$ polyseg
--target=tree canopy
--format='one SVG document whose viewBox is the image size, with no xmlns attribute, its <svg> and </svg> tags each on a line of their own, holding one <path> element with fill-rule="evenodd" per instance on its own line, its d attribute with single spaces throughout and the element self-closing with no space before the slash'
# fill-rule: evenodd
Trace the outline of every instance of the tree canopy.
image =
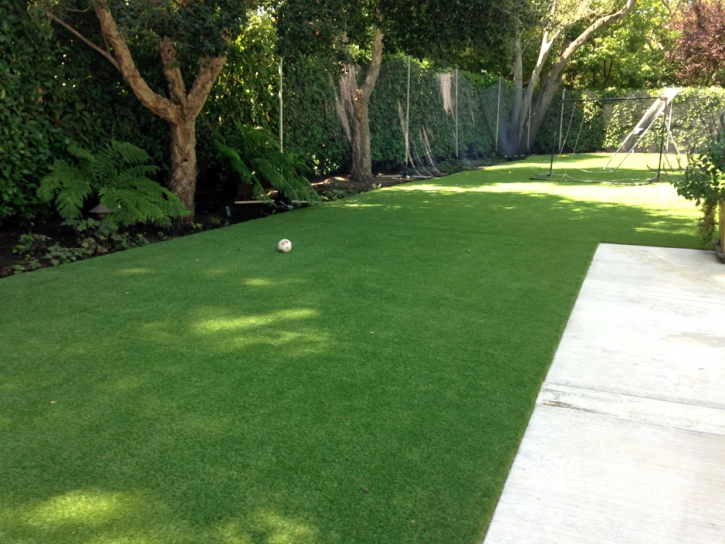
<svg viewBox="0 0 725 544">
<path fill-rule="evenodd" d="M 675 16 L 673 20 L 673 29 L 679 34 L 669 58 L 676 63 L 678 75 L 684 82 L 695 85 L 725 85 L 725 25 L 725 6 L 722 1 L 714 0 L 697 0 L 684 6 Z"/>
<path fill-rule="evenodd" d="M 343 52 L 350 44 L 366 47 L 372 42 L 371 27 L 379 28 L 385 37 L 385 47 L 388 52 L 400 51 L 422 59 L 426 58 L 454 66 L 470 51 L 500 51 L 509 49 L 522 19 L 530 16 L 530 4 L 523 0 L 474 0 L 466 2 L 459 0 L 430 0 L 421 2 L 412 0 L 321 0 L 315 3 L 304 0 L 286 0 L 280 4 L 278 14 L 279 50 L 284 56 L 301 52 L 308 53 Z"/>
<path fill-rule="evenodd" d="M 681 0 L 638 0 L 637 5 L 628 16 L 607 28 L 583 45 L 568 67 L 564 78 L 565 84 L 581 88 L 633 88 L 656 87 L 672 82 L 675 76 L 672 64 L 667 61 L 667 52 L 673 46 L 674 31 L 669 23 Z"/>
</svg>

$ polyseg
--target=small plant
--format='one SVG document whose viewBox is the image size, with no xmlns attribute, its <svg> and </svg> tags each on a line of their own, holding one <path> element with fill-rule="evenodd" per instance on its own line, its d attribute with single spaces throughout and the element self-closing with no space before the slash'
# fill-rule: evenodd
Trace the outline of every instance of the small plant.
<svg viewBox="0 0 725 544">
<path fill-rule="evenodd" d="M 18 244 L 11 249 L 14 254 L 25 255 L 46 249 L 46 244 L 49 239 L 48 236 L 37 234 L 29 233 L 20 235 Z"/>
<path fill-rule="evenodd" d="M 67 263 L 130 248 L 148 244 L 148 240 L 141 234 L 120 233 L 118 225 L 111 223 L 90 219 L 86 220 L 68 220 L 62 224 L 73 227 L 78 236 L 77 246 L 68 247 L 64 246 L 57 242 L 48 246 L 50 240 L 48 236 L 30 233 L 22 235 L 19 239 L 19 243 L 13 248 L 13 252 L 21 256 L 22 262 L 12 267 L 15 274 L 50 266 L 54 267 Z"/>
<path fill-rule="evenodd" d="M 104 221 L 127 226 L 138 223 L 150 222 L 162 226 L 170 226 L 172 218 L 187 216 L 189 212 L 173 193 L 148 177 L 160 169 L 155 165 L 150 164 L 151 158 L 145 151 L 129 143 L 112 141 L 96 154 L 72 144 L 68 151 L 77 159 L 74 165 L 58 159 L 54 164 L 51 173 L 42 179 L 38 192 L 39 197 L 49 202 L 54 199 L 59 214 L 66 220 L 76 220 L 82 217 L 83 206 L 87 198 L 95 193 L 102 204 L 114 211 Z"/>
<path fill-rule="evenodd" d="M 224 139 L 216 142 L 218 154 L 227 176 L 235 177 L 239 182 L 252 184 L 255 198 L 273 203 L 267 194 L 267 186 L 276 189 L 290 201 L 316 201 L 320 199 L 304 175 L 310 171 L 304 159 L 295 153 L 283 152 L 279 151 L 279 144 L 268 130 L 237 124 L 235 130 Z"/>
<path fill-rule="evenodd" d="M 353 189 L 347 189 L 342 187 L 337 184 L 332 184 L 327 188 L 322 197 L 322 200 L 327 201 L 333 201 L 341 199 L 358 194 L 358 192 Z"/>
</svg>

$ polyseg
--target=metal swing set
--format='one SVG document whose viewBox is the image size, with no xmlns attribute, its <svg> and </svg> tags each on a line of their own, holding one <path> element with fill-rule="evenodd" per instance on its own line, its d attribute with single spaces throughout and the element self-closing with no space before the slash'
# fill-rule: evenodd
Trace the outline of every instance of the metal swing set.
<svg viewBox="0 0 725 544">
<path fill-rule="evenodd" d="M 558 174 L 554 172 L 555 160 L 556 155 L 561 157 L 567 142 L 576 108 L 572 106 L 568 125 L 565 133 L 563 132 L 564 124 L 564 107 L 566 103 L 573 103 L 653 100 L 652 104 L 636 125 L 627 135 L 614 153 L 601 170 L 595 171 L 580 169 L 580 171 L 591 174 L 605 172 L 616 173 L 635 150 L 655 124 L 657 120 L 661 118 L 661 136 L 659 150 L 659 157 L 656 176 L 648 180 L 647 183 L 659 181 L 663 171 L 663 161 L 667 163 L 666 167 L 672 170 L 676 169 L 671 162 L 666 152 L 673 143 L 677 157 L 678 169 L 681 162 L 680 152 L 671 131 L 674 99 L 680 92 L 681 88 L 667 88 L 657 97 L 594 98 L 566 99 L 565 92 L 559 103 L 561 108 L 558 138 L 558 146 L 553 146 L 548 172 L 542 172 L 531 178 L 533 180 L 581 181 L 603 183 L 613 183 L 639 181 L 632 179 L 620 179 L 616 181 L 599 181 L 579 179 L 568 175 L 569 168 Z M 576 154 L 585 119 L 583 115 L 572 152 L 570 157 Z"/>
</svg>

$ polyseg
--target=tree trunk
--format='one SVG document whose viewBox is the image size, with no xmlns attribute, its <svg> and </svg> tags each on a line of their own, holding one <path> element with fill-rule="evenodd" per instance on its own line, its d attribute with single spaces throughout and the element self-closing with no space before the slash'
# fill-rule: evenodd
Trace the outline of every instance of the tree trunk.
<svg viewBox="0 0 725 544">
<path fill-rule="evenodd" d="M 506 142 L 504 144 L 507 154 L 511 155 L 511 142 L 520 142 L 520 136 L 518 128 L 523 105 L 523 67 L 521 38 L 519 33 L 516 38 L 514 45 L 513 79 L 515 91 L 514 98 L 514 105 L 509 125 L 510 129 L 507 134 Z"/>
<path fill-rule="evenodd" d="M 532 112 L 530 129 L 531 141 L 534 141 L 548 109 L 562 82 L 564 71 L 575 52 L 598 31 L 626 16 L 635 6 L 636 0 L 626 0 L 625 4 L 618 12 L 599 18 L 582 32 L 577 38 L 570 42 L 565 42 L 560 54 L 542 80 L 540 91 L 535 104 L 532 110 L 532 101 L 534 89 L 551 50 L 551 46 L 563 29 L 545 31 L 542 42 L 538 59 L 525 93 L 519 115 L 518 124 L 511 124 L 518 129 L 518 149 L 520 153 L 528 154 L 529 150 L 523 129 L 527 121 L 528 112 Z"/>
<path fill-rule="evenodd" d="M 372 178 L 372 168 L 369 117 L 369 100 L 374 88 L 379 74 L 382 58 L 383 44 L 382 40 L 383 35 L 379 28 L 375 28 L 372 50 L 372 57 L 365 80 L 362 86 L 356 88 L 353 93 L 352 162 L 350 176 L 353 181 L 360 182 L 366 182 Z"/>
<path fill-rule="evenodd" d="M 369 112 L 369 101 L 362 98 L 353 101 L 354 111 L 352 133 L 352 162 L 350 176 L 353 181 L 366 181 L 372 178 L 371 143 L 370 139 Z"/>
<path fill-rule="evenodd" d="M 194 200 L 197 175 L 196 142 L 195 118 L 185 123 L 170 123 L 170 169 L 169 188 L 182 202 L 191 213 L 190 217 L 193 218 L 195 211 L 195 204 Z"/>
</svg>

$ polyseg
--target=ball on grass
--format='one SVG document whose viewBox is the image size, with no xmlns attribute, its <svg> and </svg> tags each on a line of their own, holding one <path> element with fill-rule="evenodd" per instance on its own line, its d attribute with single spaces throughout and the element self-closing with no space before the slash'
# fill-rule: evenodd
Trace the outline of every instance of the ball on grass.
<svg viewBox="0 0 725 544">
<path fill-rule="evenodd" d="M 280 252 L 287 253 L 291 251 L 292 247 L 292 243 L 287 239 L 282 239 L 278 244 L 278 249 Z"/>
</svg>

